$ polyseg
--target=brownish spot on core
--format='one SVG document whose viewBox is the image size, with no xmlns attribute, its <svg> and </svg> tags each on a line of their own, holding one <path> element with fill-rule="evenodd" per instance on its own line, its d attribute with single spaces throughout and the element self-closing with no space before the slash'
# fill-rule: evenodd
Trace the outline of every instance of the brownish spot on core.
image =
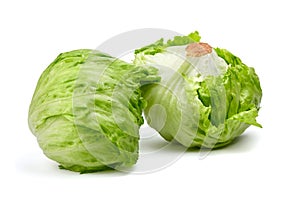
<svg viewBox="0 0 300 200">
<path fill-rule="evenodd" d="M 198 43 L 192 43 L 187 46 L 185 50 L 186 50 L 187 57 L 188 56 L 195 57 L 199 57 L 210 53 L 212 52 L 212 48 L 209 44 L 200 42 Z"/>
</svg>

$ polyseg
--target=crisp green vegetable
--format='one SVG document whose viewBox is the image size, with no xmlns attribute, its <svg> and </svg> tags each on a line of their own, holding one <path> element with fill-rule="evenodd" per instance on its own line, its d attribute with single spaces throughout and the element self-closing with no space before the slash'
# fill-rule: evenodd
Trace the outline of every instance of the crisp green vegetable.
<svg viewBox="0 0 300 200">
<path fill-rule="evenodd" d="M 129 167 L 136 163 L 138 156 L 139 127 L 143 123 L 142 112 L 145 103 L 141 96 L 140 86 L 152 82 L 159 81 L 156 68 L 147 67 L 147 68 L 127 63 L 95 50 L 82 49 L 60 54 L 43 73 L 39 80 L 30 106 L 29 115 L 29 126 L 32 132 L 37 138 L 39 144 L 46 156 L 60 163 L 59 167 L 83 173 L 97 171 L 112 168 L 118 169 L 124 167 Z"/>
<path fill-rule="evenodd" d="M 144 112 L 148 124 L 159 132 L 167 141 L 175 140 L 187 147 L 195 147 L 216 148 L 224 146 L 228 144 L 235 138 L 242 134 L 250 125 L 261 127 L 256 121 L 260 107 L 262 92 L 259 80 L 253 68 L 247 66 L 237 57 L 225 49 L 215 48 L 211 48 L 207 43 L 199 43 L 200 39 L 197 31 L 187 36 L 178 36 L 164 43 L 163 39 L 135 51 L 135 64 L 153 66 L 159 69 L 159 73 L 162 77 L 162 81 L 156 84 L 143 87 L 143 97 L 147 100 L 147 105 Z"/>
</svg>

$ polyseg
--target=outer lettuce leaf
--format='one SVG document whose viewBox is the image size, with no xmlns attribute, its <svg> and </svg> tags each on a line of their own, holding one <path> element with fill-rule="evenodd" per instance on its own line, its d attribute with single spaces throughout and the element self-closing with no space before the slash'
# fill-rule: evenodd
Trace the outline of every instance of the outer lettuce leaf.
<svg viewBox="0 0 300 200">
<path fill-rule="evenodd" d="M 220 131 L 215 138 L 206 134 L 207 138 L 199 137 L 199 133 L 195 139 L 195 146 L 203 146 L 211 148 L 215 148 L 223 146 L 231 142 L 235 138 L 240 135 L 251 125 L 262 127 L 259 123 L 255 122 L 258 115 L 260 100 L 261 102 L 262 92 L 258 78 L 253 68 L 248 67 L 240 61 L 240 59 L 236 57 L 226 50 L 224 49 L 217 49 L 218 55 L 224 59 L 230 66 L 224 76 L 220 77 L 210 77 L 202 82 L 199 82 L 198 92 L 199 100 L 203 102 L 205 106 L 212 109 L 210 117 L 212 130 L 216 127 Z M 212 142 L 207 144 L 202 144 L 202 142 L 207 140 Z M 219 79 L 220 82 L 216 84 L 215 81 Z M 203 131 L 209 133 L 210 129 Z M 221 102 L 225 100 L 226 104 Z M 209 86 L 212 89 L 208 89 Z"/>
<path fill-rule="evenodd" d="M 159 132 L 162 137 L 169 141 L 175 140 L 187 147 L 199 147 L 216 148 L 224 146 L 228 144 L 235 138 L 242 134 L 251 124 L 260 127 L 262 126 L 255 120 L 258 114 L 262 93 L 258 77 L 253 68 L 247 67 L 240 59 L 224 49 L 214 49 L 218 56 L 228 64 L 228 69 L 218 76 L 207 76 L 204 78 L 193 70 L 187 59 L 184 62 L 185 52 L 178 51 L 180 59 L 174 58 L 173 54 L 166 50 L 149 55 L 142 52 L 136 52 L 135 64 L 153 65 L 158 68 L 162 77 L 161 83 L 143 87 L 143 97 L 147 100 L 147 105 L 144 111 L 148 124 Z M 171 77 L 164 76 L 166 70 L 163 66 L 167 66 L 177 72 L 170 71 Z M 159 46 L 167 46 L 167 43 Z M 183 44 L 179 42 L 179 47 Z"/>
<path fill-rule="evenodd" d="M 29 126 L 33 134 L 36 136 L 40 146 L 47 157 L 60 163 L 59 167 L 83 173 L 103 170 L 109 168 L 117 168 L 128 167 L 136 163 L 138 156 L 138 143 L 139 137 L 138 132 L 139 126 L 143 123 L 142 112 L 145 103 L 141 96 L 140 85 L 150 82 L 157 81 L 160 79 L 156 76 L 157 70 L 153 68 L 146 68 L 129 64 L 97 51 L 84 49 L 85 50 L 77 50 L 60 54 L 54 62 L 44 71 L 39 80 L 30 106 L 29 115 Z"/>
<path fill-rule="evenodd" d="M 200 41 L 201 37 L 198 32 L 199 31 L 196 31 L 191 33 L 187 36 L 175 36 L 173 40 L 168 40 L 166 44 L 165 43 L 165 47 L 176 46 L 186 45 L 191 43 L 198 42 Z"/>
<path fill-rule="evenodd" d="M 157 53 L 162 53 L 167 47 L 174 46 L 178 46 L 185 45 L 196 42 L 199 42 L 201 37 L 197 31 L 191 33 L 187 36 L 175 36 L 173 40 L 168 40 L 167 43 L 164 43 L 164 42 L 163 38 L 162 38 L 154 43 L 136 50 L 135 49 L 135 54 L 142 53 L 146 55 L 154 55 Z"/>
</svg>

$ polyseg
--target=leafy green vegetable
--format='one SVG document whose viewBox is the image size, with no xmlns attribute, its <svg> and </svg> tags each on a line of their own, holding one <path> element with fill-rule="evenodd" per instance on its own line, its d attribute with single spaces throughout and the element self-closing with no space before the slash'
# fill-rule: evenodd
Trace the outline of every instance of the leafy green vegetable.
<svg viewBox="0 0 300 200">
<path fill-rule="evenodd" d="M 187 56 L 188 47 L 195 46 L 197 52 L 201 48 L 209 46 L 205 43 L 197 43 L 201 40 L 197 31 L 187 36 L 178 36 L 166 43 L 161 39 L 156 43 L 142 48 L 136 51 L 134 63 L 141 65 L 153 66 L 159 69 L 159 74 L 162 78 L 162 82 L 142 87 L 143 96 L 147 102 L 145 109 L 145 116 L 148 124 L 159 132 L 167 141 L 174 140 L 187 147 L 195 147 L 216 148 L 224 146 L 228 144 L 235 138 L 242 134 L 250 125 L 261 127 L 256 121 L 260 107 L 262 92 L 260 85 L 259 79 L 253 68 L 247 66 L 237 57 L 225 49 L 216 48 L 211 50 L 211 52 L 201 56 L 197 55 Z M 153 49 L 159 49 L 159 51 L 153 51 Z"/>
<path fill-rule="evenodd" d="M 83 173 L 103 170 L 109 168 L 113 168 L 117 169 L 131 166 L 136 163 L 138 156 L 138 144 L 139 136 L 138 131 L 141 124 L 143 124 L 142 112 L 145 102 L 141 96 L 140 86 L 152 82 L 159 81 L 156 69 L 149 67 L 145 68 L 127 63 L 95 50 L 82 49 L 60 54 L 42 74 L 38 82 L 29 110 L 29 126 L 32 132 L 37 138 L 38 142 L 44 153 L 47 157 L 60 163 L 60 167 L 66 169 Z"/>
</svg>

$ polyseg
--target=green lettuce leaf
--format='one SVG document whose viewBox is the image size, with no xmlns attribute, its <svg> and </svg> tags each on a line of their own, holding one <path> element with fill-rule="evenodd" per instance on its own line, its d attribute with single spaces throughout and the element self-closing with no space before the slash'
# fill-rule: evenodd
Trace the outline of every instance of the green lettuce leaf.
<svg viewBox="0 0 300 200">
<path fill-rule="evenodd" d="M 196 42 L 199 42 L 201 37 L 197 31 L 191 33 L 187 36 L 176 36 L 172 39 L 174 40 L 168 40 L 165 44 L 163 38 L 160 39 L 154 43 L 141 48 L 135 50 L 135 54 L 142 53 L 146 55 L 154 55 L 157 53 L 162 53 L 167 47 L 174 46 L 178 46 L 185 45 Z"/>
</svg>

